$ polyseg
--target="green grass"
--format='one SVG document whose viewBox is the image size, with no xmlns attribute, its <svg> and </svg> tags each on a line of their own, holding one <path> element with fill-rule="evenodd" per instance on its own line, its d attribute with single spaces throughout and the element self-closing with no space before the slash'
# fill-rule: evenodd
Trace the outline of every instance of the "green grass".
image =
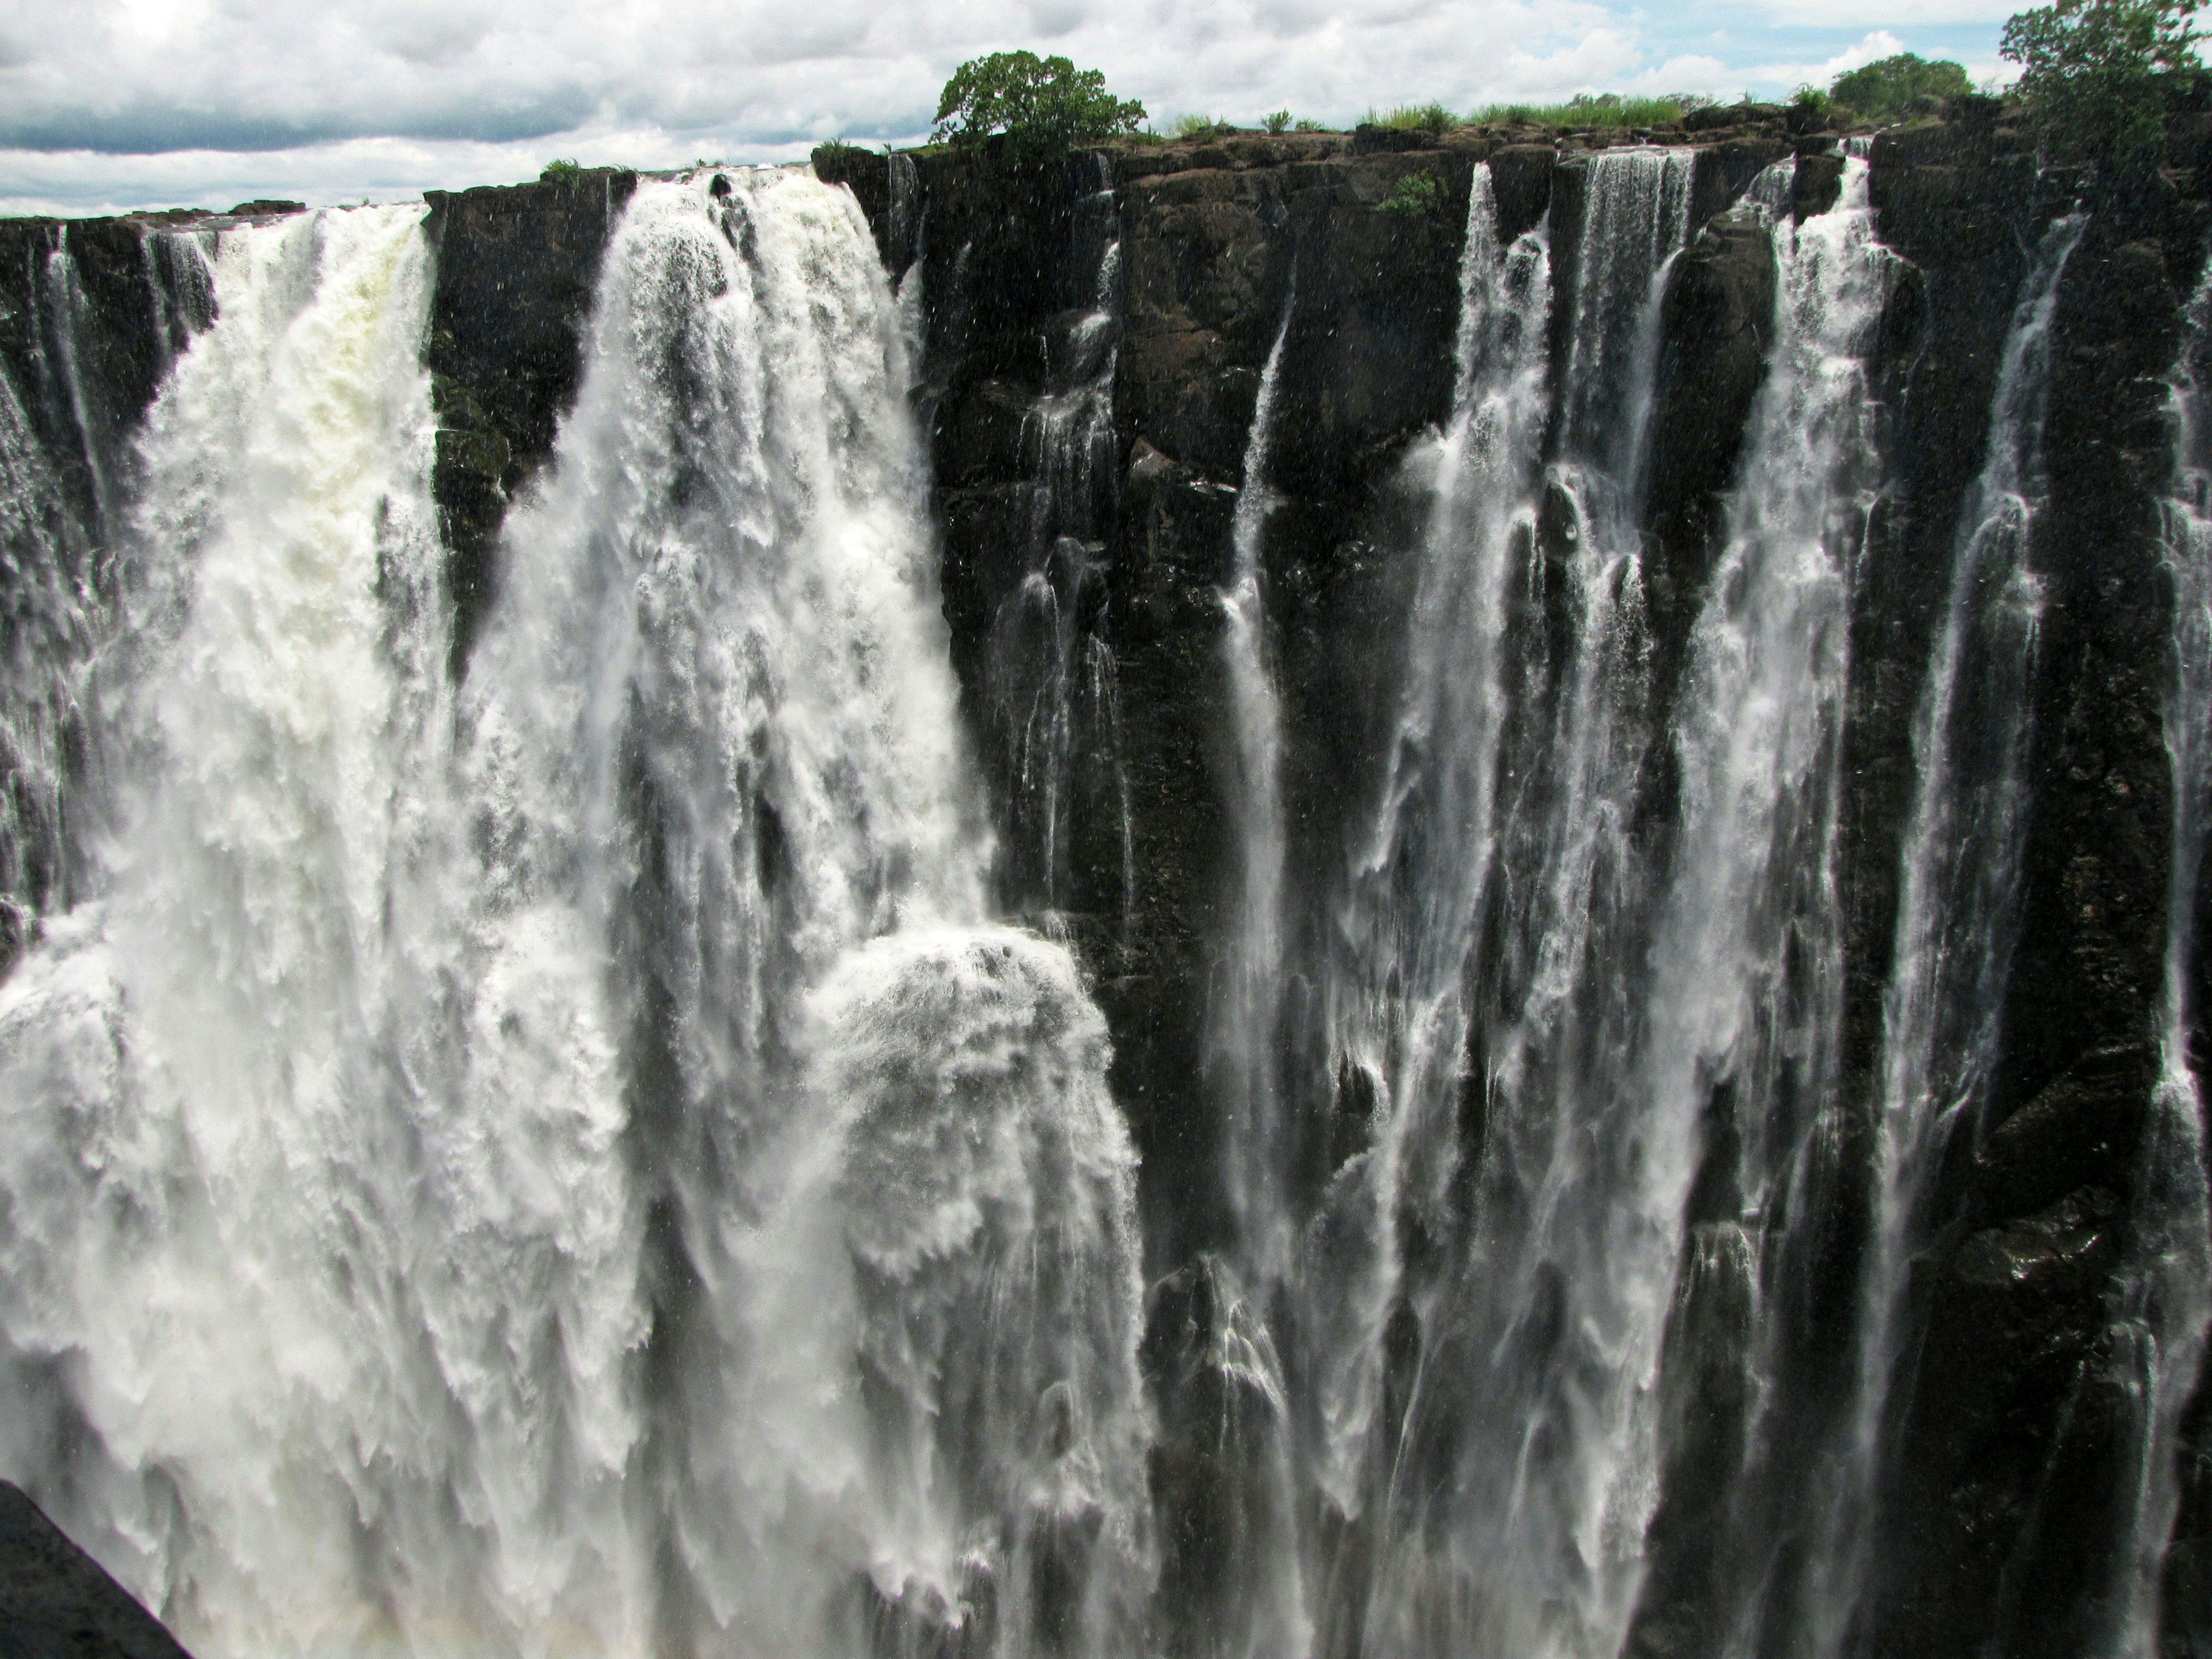
<svg viewBox="0 0 2212 1659">
<path fill-rule="evenodd" d="M 1364 118 L 1363 125 L 1403 131 L 1416 131 L 1439 134 L 1462 124 L 1458 118 L 1439 103 L 1432 103 L 1403 106 L 1384 111 L 1370 108 Z"/>
<path fill-rule="evenodd" d="M 583 170 L 578 161 L 573 159 L 556 159 L 547 163 L 541 172 L 540 182 L 557 183 L 573 186 L 580 180 Z"/>
<path fill-rule="evenodd" d="M 1609 94 L 1595 95 L 1583 94 L 1565 103 L 1547 105 L 1513 104 L 1493 105 L 1472 115 L 1471 124 L 1486 125 L 1532 125 L 1550 127 L 1635 128 L 1661 125 L 1678 120 L 1685 112 L 1686 101 L 1673 98 L 1627 98 Z"/>
</svg>

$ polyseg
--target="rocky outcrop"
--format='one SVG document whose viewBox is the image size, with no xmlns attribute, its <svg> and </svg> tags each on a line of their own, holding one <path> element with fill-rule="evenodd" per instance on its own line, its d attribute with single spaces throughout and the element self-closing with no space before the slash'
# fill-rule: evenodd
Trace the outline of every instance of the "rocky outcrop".
<svg viewBox="0 0 2212 1659">
<path fill-rule="evenodd" d="M 495 550 L 507 504 L 550 454 L 558 419 L 572 404 L 581 375 L 582 337 L 605 244 L 636 185 L 635 173 L 593 168 L 568 179 L 428 194 L 429 234 L 439 264 L 425 355 L 439 422 L 432 489 L 449 555 L 448 585 L 453 608 L 453 657 L 461 666 L 495 589 Z"/>
<path fill-rule="evenodd" d="M 2112 1628 L 2116 1563 L 2085 1541 L 2124 1535 L 2132 1422 L 2126 1358 L 2116 1351 L 2116 1277 L 2126 1258 L 2137 1147 L 2155 1082 L 2172 798 L 2162 716 L 2172 615 L 2156 503 L 2172 463 L 2165 377 L 2180 344 L 2180 308 L 2203 260 L 2205 212 L 2161 179 L 2149 191 L 2091 187 L 2075 205 L 2088 220 L 2060 290 L 2046 444 L 2050 495 L 2029 556 L 2044 592 L 2037 652 L 2020 922 L 1990 1100 L 1979 1133 L 1960 1137 L 1936 1201 L 1952 1224 L 1913 1286 L 1920 1342 L 1907 1354 L 1880 1636 L 1885 1651 L 1935 1656 L 1972 1646 L 2051 1657 L 2092 1650 Z M 2024 138 L 1980 112 L 1979 118 L 1879 144 L 1875 175 L 1887 234 L 1925 273 L 1929 326 L 1904 402 L 1896 452 L 1909 477 L 1869 568 L 1875 574 L 1854 673 L 1862 753 L 1880 781 L 1863 800 L 1849 878 L 1885 933 L 1858 936 L 1867 964 L 1886 963 L 1892 792 L 1901 792 L 1903 696 L 1934 597 L 1911 587 L 1950 532 L 1951 478 L 1966 475 L 1994 345 L 1986 330 L 2007 303 L 1998 286 L 2041 220 L 2068 206 L 2066 179 L 2035 176 Z M 1874 1016 L 1861 990 L 1858 1036 L 1870 1041 Z"/>
<path fill-rule="evenodd" d="M 1960 1652 L 1999 1631 L 2004 1652 L 2078 1652 L 2106 1608 L 2113 1562 L 2081 1536 L 2112 1537 L 2125 1419 L 2110 1343 L 2160 983 L 2169 783 L 2160 719 L 2169 599 L 2160 570 L 2154 500 L 2169 450 L 2160 384 L 2202 251 L 2202 214 L 2180 179 L 2084 199 L 2092 221 L 2063 291 L 2049 446 L 2050 498 L 2033 555 L 2047 591 L 2034 695 L 2033 796 L 2016 963 L 1985 1133 L 1960 1136 L 1936 1204 L 1952 1220 L 1913 1290 L 1915 1342 L 1896 1387 L 1899 1480 L 1883 1499 L 1880 1646 L 1899 1654 Z M 1267 574 L 1279 642 L 1294 868 L 1319 872 L 1343 843 L 1342 811 L 1394 640 L 1394 468 L 1410 438 L 1443 416 L 1456 249 L 1472 161 L 1492 158 L 1506 235 L 1539 220 L 1562 179 L 1554 223 L 1573 222 L 1575 149 L 1466 133 L 1444 142 L 1366 133 L 1233 140 L 1112 157 L 1127 272 L 1114 416 L 1122 501 L 1098 627 L 1119 658 L 1142 902 L 1138 925 L 1097 961 L 1146 1164 L 1147 1232 L 1160 1273 L 1220 1238 L 1204 1094 L 1202 1009 L 1225 885 L 1218 602 L 1238 462 L 1261 360 L 1285 304 L 1291 311 Z M 1981 463 L 1999 351 L 2028 247 L 2081 181 L 2037 171 L 2029 139 L 1978 100 L 1951 120 L 1877 138 L 1872 184 L 1885 238 L 1906 258 L 1877 354 L 1890 481 L 1855 578 L 1840 878 L 1847 931 L 1844 1091 L 1850 1109 L 1796 1364 L 1808 1379 L 1842 1364 L 1856 1290 L 1865 1161 L 1913 767 L 1911 728 L 1946 592 L 1961 501 Z M 1763 225 L 1726 209 L 1762 166 L 1798 149 L 1790 209 L 1802 217 L 1833 203 L 1843 164 L 1832 139 L 1716 130 L 1701 151 L 1692 197 L 1698 232 L 1668 285 L 1647 526 L 1660 697 L 1700 598 L 1771 330 L 1774 267 Z M 1022 332 L 971 284 L 960 298 L 931 288 L 932 349 L 953 329 L 989 376 L 951 371 L 936 435 L 941 477 L 975 489 L 974 434 L 1014 423 L 1038 386 L 994 343 Z M 1399 179 L 1420 171 L 1445 187 L 1433 219 L 1376 213 Z M 994 568 L 975 515 L 947 510 L 948 570 Z M 1031 221 L 1029 271 L 1048 287 L 1060 210 Z M 988 592 L 947 603 L 971 641 Z M 924 161 L 925 199 L 960 167 Z M 1574 249 L 1554 240 L 1556 280 L 1571 283 Z M 1651 1621 L 1638 1639 L 1668 1651 L 1667 1626 Z"/>
<path fill-rule="evenodd" d="M 16 1486 L 0 1480 L 0 1650 L 13 1659 L 191 1659 L 183 1648 L 130 1594 L 56 1527 Z"/>
</svg>

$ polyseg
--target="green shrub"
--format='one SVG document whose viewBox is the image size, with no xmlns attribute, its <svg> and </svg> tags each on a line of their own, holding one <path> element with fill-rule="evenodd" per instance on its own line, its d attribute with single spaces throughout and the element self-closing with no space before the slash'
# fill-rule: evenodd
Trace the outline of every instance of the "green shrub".
<svg viewBox="0 0 2212 1659">
<path fill-rule="evenodd" d="M 1329 131 L 1326 125 L 1319 120 L 1309 118 L 1300 118 L 1294 123 L 1294 130 L 1300 132 L 1316 132 Z"/>
<path fill-rule="evenodd" d="M 579 161 L 574 159 L 556 159 L 548 162 L 540 173 L 540 181 L 573 185 L 580 181 L 583 172 Z"/>
<path fill-rule="evenodd" d="M 1192 141 L 1211 139 L 1225 130 L 1224 125 L 1205 114 L 1187 113 L 1177 118 L 1171 129 L 1171 136 L 1177 140 Z"/>
<path fill-rule="evenodd" d="M 1793 112 L 1804 116 L 1825 119 L 1833 112 L 1836 101 L 1831 94 L 1808 85 L 1802 85 L 1794 92 L 1790 106 Z"/>
<path fill-rule="evenodd" d="M 2047 147 L 2062 155 L 2127 165 L 2155 161 L 2163 151 L 2163 117 L 2166 90 L 2193 80 L 2198 65 L 2195 43 L 2202 38 L 2189 21 L 2196 6 L 2174 0 L 2057 0 L 2057 3 L 2016 14 L 2006 25 L 2000 52 L 2023 69 L 2015 90 L 2028 106 Z"/>
<path fill-rule="evenodd" d="M 1430 173 L 1416 172 L 1401 178 L 1387 198 L 1377 204 L 1376 210 L 1395 216 L 1411 219 L 1434 217 L 1443 212 L 1448 203 L 1449 191 L 1443 179 Z"/>
<path fill-rule="evenodd" d="M 1830 94 L 1835 102 L 1845 106 L 1862 118 L 1871 121 L 1887 120 L 1903 115 L 1915 100 L 1923 97 L 1944 98 L 1962 95 L 1972 89 L 1963 66 L 1947 60 L 1925 60 L 1911 52 L 1895 55 L 1839 76 L 1831 83 Z"/>
<path fill-rule="evenodd" d="M 961 147 L 975 147 L 994 134 L 1004 134 L 1008 157 L 1018 164 L 1036 164 L 1056 159 L 1075 148 L 1137 131 L 1146 114 L 1140 101 L 1116 98 L 1106 89 L 1102 71 L 1077 70 L 1068 58 L 1018 52 L 996 53 L 960 64 L 943 89 L 933 137 Z"/>
<path fill-rule="evenodd" d="M 1291 125 L 1291 117 L 1287 108 L 1270 112 L 1261 118 L 1261 125 L 1264 131 L 1272 135 L 1278 135 L 1285 131 Z"/>
</svg>

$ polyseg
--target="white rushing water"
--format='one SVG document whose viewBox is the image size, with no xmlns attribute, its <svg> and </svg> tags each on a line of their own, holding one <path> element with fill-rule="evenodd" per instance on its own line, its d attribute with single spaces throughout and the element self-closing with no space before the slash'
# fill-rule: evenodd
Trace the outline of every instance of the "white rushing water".
<svg viewBox="0 0 2212 1659">
<path fill-rule="evenodd" d="M 2028 562 L 2032 530 L 2044 493 L 2042 428 L 2049 396 L 2051 337 L 2059 281 L 2086 222 L 2076 214 L 2051 225 L 2022 278 L 2002 348 L 1982 469 L 1961 504 L 1947 597 L 1911 732 L 1917 785 L 1901 846 L 1899 895 L 1878 1066 L 1872 1230 L 1862 1279 L 1858 1358 L 1845 1457 L 1857 1478 L 1844 1493 L 1826 1591 L 1822 1650 L 1833 1650 L 1868 1590 L 1870 1514 L 1892 1379 L 1904 1340 L 1909 1264 L 1927 1233 L 1927 1191 L 1952 1136 L 1978 1115 L 1994 1053 L 2016 920 L 2033 673 L 2043 586 Z"/>
<path fill-rule="evenodd" d="M 1408 460 L 1409 483 L 1427 492 L 1430 504 L 1383 793 L 1366 846 L 1354 848 L 1353 889 L 1342 921 L 1347 967 L 1333 990 L 1346 1065 L 1372 1090 L 1375 1144 L 1334 1176 L 1306 1274 L 1319 1372 L 1322 1488 L 1347 1515 L 1363 1510 L 1362 1470 L 1382 1386 L 1376 1349 L 1397 1289 L 1391 1217 L 1408 1160 L 1448 1109 L 1462 1022 L 1458 979 L 1486 867 L 1503 599 L 1516 536 L 1526 537 L 1546 407 L 1545 358 L 1551 299 L 1547 244 L 1540 234 L 1499 246 L 1490 167 L 1482 163 L 1473 173 L 1462 283 L 1453 413 L 1449 428 Z M 1425 811 L 1440 827 L 1433 841 L 1406 836 L 1401 822 Z M 1401 877 L 1393 865 L 1426 854 L 1422 868 Z M 1396 907 L 1410 901 L 1421 912 L 1401 918 Z"/>
<path fill-rule="evenodd" d="M 118 491 L 132 477 L 135 459 L 86 383 L 82 360 L 112 348 L 98 337 L 68 224 L 48 227 L 25 248 L 26 304 L 12 321 L 22 355 L 15 370 L 0 370 L 0 971 L 5 971 L 46 911 L 68 908 L 82 876 L 89 824 L 83 821 L 84 788 L 98 765 L 95 725 L 87 719 L 88 679 L 116 616 Z M 198 236 L 145 230 L 140 242 L 154 355 L 163 359 L 204 324 L 212 304 Z"/>
<path fill-rule="evenodd" d="M 1535 471 L 1547 415 L 1545 238 L 1501 249 L 1480 167 L 1466 257 L 1459 402 L 1440 447 L 1382 816 L 1358 859 L 1346 933 L 1364 990 L 1340 1030 L 1339 1088 L 1374 1100 L 1370 1146 L 1340 1168 L 1307 1258 L 1309 1329 L 1318 1332 L 1323 1492 L 1369 1539 L 1373 1577 L 1358 1638 L 1364 1651 L 1611 1655 L 1621 1650 L 1646 1580 L 1645 1539 L 1667 1456 L 1735 1459 L 1710 1478 L 1741 1481 L 1748 1446 L 1698 1448 L 1659 1394 L 1662 1351 L 1703 1327 L 1736 1331 L 1723 1358 L 1674 1361 L 1699 1376 L 1718 1364 L 1756 1397 L 1771 1334 L 1760 1290 L 1797 1170 L 1834 1133 L 1833 1065 L 1842 974 L 1833 874 L 1851 584 L 1879 473 L 1870 362 L 1895 262 L 1875 244 L 1864 163 L 1851 161 L 1831 214 L 1777 227 L 1775 340 L 1669 710 L 1654 709 L 1641 522 L 1662 297 L 1687 228 L 1687 168 L 1673 157 L 1630 152 L 1599 159 L 1584 177 L 1583 243 L 1568 327 L 1553 462 Z M 1674 818 L 1657 859 L 1637 823 L 1656 744 L 1672 757 Z M 1756 1554 L 1754 1541 L 1705 1534 L 1705 1548 Z M 1710 1163 L 1718 1185 L 1692 1203 L 1692 1178 Z"/>
<path fill-rule="evenodd" d="M 1280 1287 L 1296 1271 L 1284 1148 L 1291 1127 L 1284 1112 L 1277 1040 L 1284 992 L 1286 829 L 1282 787 L 1283 727 L 1266 599 L 1263 538 L 1274 499 L 1268 473 L 1284 357 L 1297 301 L 1293 282 L 1258 382 L 1231 529 L 1231 585 L 1218 594 L 1236 771 L 1228 790 L 1240 864 L 1231 928 L 1209 998 L 1209 1096 L 1222 1127 L 1237 1268 L 1210 1260 L 1199 1267 L 1211 1308 L 1204 1356 L 1223 1398 L 1211 1450 L 1232 1488 L 1235 1585 L 1205 1613 L 1210 1652 L 1222 1659 L 1303 1659 L 1313 1638 L 1300 1562 L 1290 1468 L 1287 1389 L 1266 1322 L 1243 1286 Z"/>
<path fill-rule="evenodd" d="M 60 919 L 1 991 L 0 1328 L 15 1400 L 0 1420 L 6 1465 L 204 1655 L 915 1651 L 1115 1653 L 1140 1613 L 1146 1562 L 1133 1152 L 1104 1085 L 1105 1030 L 1064 951 L 986 921 L 988 859 L 957 721 L 900 317 L 851 198 L 789 173 L 642 184 L 608 251 L 577 398 L 542 485 L 509 516 L 501 592 L 460 687 L 446 682 L 447 617 L 428 484 L 434 424 L 421 355 L 430 269 L 417 206 L 331 212 L 222 232 L 211 255 L 221 320 L 179 360 L 148 419 L 131 554 L 144 572 L 111 693 L 118 786 L 97 899 Z"/>
<path fill-rule="evenodd" d="M 1877 230 L 1863 156 L 1844 156 L 1835 204 L 1800 222 L 1796 166 L 1768 169 L 1708 241 L 1692 244 L 1686 149 L 1625 149 L 1564 161 L 1541 222 L 1500 228 L 1512 191 L 1472 166 L 1449 410 L 1385 482 L 1371 586 L 1341 590 L 1403 607 L 1380 657 L 1372 774 L 1327 782 L 1345 802 L 1295 799 L 1269 572 L 1298 568 L 1272 470 L 1300 387 L 1293 289 L 1257 382 L 1220 621 L 1228 889 L 1188 1110 L 1218 1127 L 1224 1214 L 1188 1218 L 1219 1251 L 1168 1265 L 1147 1301 L 1135 1149 L 1109 1085 L 1109 1029 L 1066 938 L 1127 969 L 1134 860 L 1104 562 L 1115 534 L 1121 208 L 1109 163 L 1073 197 L 1080 278 L 1042 324 L 1042 386 L 1020 418 L 1020 485 L 964 715 L 952 667 L 915 366 L 927 341 L 918 259 L 894 293 L 857 204 L 802 171 L 644 179 L 614 227 L 552 457 L 507 507 L 495 595 L 464 670 L 431 492 L 438 430 L 423 360 L 434 274 L 420 204 L 301 215 L 143 240 L 163 378 L 126 450 L 67 355 L 85 301 L 58 242 L 42 276 L 40 380 L 0 378 L 0 554 L 14 610 L 0 667 L 0 1463 L 207 1659 L 1838 1659 L 1856 1652 L 1874 1583 L 1914 1262 L 1931 1237 L 1930 1193 L 1953 1136 L 1975 1124 L 1995 1054 L 2015 927 L 2041 590 L 2032 543 L 2058 289 L 2081 218 L 2060 220 L 2028 262 L 1911 722 L 1915 780 L 1868 1141 L 1844 1098 L 1844 766 L 1853 619 L 1886 481 L 1876 371 L 1899 269 Z M 2137 1173 L 2112 1328 L 2140 1458 L 2124 1490 L 2114 1659 L 2150 1659 L 2176 1450 L 2212 1307 L 2203 1108 L 2190 1059 L 2197 888 L 2212 802 L 2212 284 L 2198 295 L 2176 381 L 2165 532 L 2177 608 L 2166 734 L 2175 775 L 2161 1073 Z M 1732 300 L 1770 258 L 1776 288 L 1739 452 L 1682 531 L 1662 409 L 1709 413 L 1706 366 L 1662 356 L 1665 301 L 1723 266 Z M 910 158 L 890 165 L 890 240 L 918 252 L 929 206 Z"/>
<path fill-rule="evenodd" d="M 1788 216 L 1792 165 L 1770 168 L 1748 193 L 1772 216 L 1778 283 L 1768 374 L 1749 410 L 1738 482 L 1727 501 L 1726 537 L 1693 632 L 1673 736 L 1681 769 L 1674 873 L 1656 932 L 1643 1064 L 1665 1133 L 1642 1146 L 1652 1224 L 1688 1202 L 1688 1233 L 1670 1314 L 1670 1362 L 1680 1369 L 1663 1432 L 1673 1463 L 1703 1462 L 1702 1476 L 1729 1493 L 1717 1535 L 1698 1535 L 1680 1547 L 1733 1567 L 1723 1602 L 1709 1613 L 1717 1652 L 1761 1652 L 1779 1560 L 1800 1524 L 1825 1525 L 1825 1505 L 1808 1503 L 1805 1450 L 1771 1401 L 1801 1308 L 1790 1299 L 1805 1273 L 1800 1235 L 1818 1235 L 1826 1218 L 1801 1213 L 1819 1199 L 1843 1137 L 1837 1070 L 1844 970 L 1837 866 L 1851 606 L 1882 468 L 1872 361 L 1899 261 L 1879 244 L 1866 162 L 1850 158 L 1830 210 L 1796 223 Z M 1650 1254 L 1643 1275 L 1654 1291 L 1667 1286 L 1672 1263 Z M 1826 1651 L 1810 1629 L 1792 1632 L 1793 1651 Z M 1809 1491 L 1820 1492 L 1833 1469 L 1814 1466 Z"/>
<path fill-rule="evenodd" d="M 2208 1321 L 2212 1321 L 2212 1202 L 2209 1195 L 2203 1100 L 2191 1054 L 2191 1032 L 2203 1016 L 2191 992 L 2199 942 L 2196 919 L 2212 805 L 2212 434 L 2205 395 L 2212 360 L 2212 276 L 2207 276 L 2187 307 L 2183 349 L 2173 372 L 2174 469 L 2163 508 L 2164 538 L 2174 605 L 2172 656 L 2164 719 L 2174 795 L 2159 1043 L 2160 1072 L 2136 1161 L 2129 1267 L 2121 1283 L 2119 1334 L 2136 1417 L 2136 1462 L 2123 1490 L 2131 1498 L 2116 1560 L 2120 1589 L 2106 1650 L 2117 1659 L 2151 1659 L 2160 1651 L 2160 1571 L 2179 1504 L 2180 1425 L 2203 1367 Z"/>
<path fill-rule="evenodd" d="M 1021 452 L 1025 472 L 1027 571 L 997 605 L 988 653 L 988 700 L 1002 757 L 1008 838 L 1000 883 L 1012 905 L 1048 920 L 1068 908 L 1111 909 L 1126 920 L 1135 902 L 1134 857 L 1127 781 L 1122 767 L 1117 663 L 1101 623 L 1105 597 L 1105 544 L 1117 495 L 1120 459 L 1114 422 L 1114 386 L 1121 336 L 1121 269 L 1118 196 L 1105 155 L 1097 155 L 1097 187 L 1076 204 L 1076 243 L 1094 276 L 1079 305 L 1045 323 L 1045 390 L 1022 414 Z"/>
<path fill-rule="evenodd" d="M 1315 1250 L 1371 1265 L 1348 1289 L 1358 1324 L 1313 1311 L 1340 1391 L 1323 1399 L 1330 1498 L 1373 1531 L 1376 1577 L 1362 1622 L 1367 1650 L 1600 1654 L 1618 1646 L 1636 1583 L 1652 1431 L 1639 1401 L 1662 1321 L 1616 1230 L 1643 1231 L 1643 1206 L 1629 1187 L 1639 1103 L 1620 1086 L 1629 1035 L 1602 983 L 1632 938 L 1643 880 L 1630 826 L 1644 732 L 1642 575 L 1627 478 L 1641 476 L 1643 440 L 1563 428 L 1540 521 L 1537 463 L 1547 419 L 1547 242 L 1540 232 L 1500 248 L 1486 172 L 1479 168 L 1463 276 L 1459 395 L 1438 454 L 1396 734 L 1377 826 L 1356 859 L 1352 921 L 1364 990 L 1342 1030 L 1340 1074 L 1373 1079 L 1373 1146 L 1340 1170 Z M 1578 233 L 1619 244 L 1577 266 L 1561 407 L 1588 402 L 1590 376 L 1613 398 L 1649 403 L 1663 272 L 1686 231 L 1686 163 L 1657 152 L 1628 152 L 1592 162 Z M 1585 1148 L 1617 1145 L 1622 1162 L 1594 1165 Z"/>
<path fill-rule="evenodd" d="M 1282 362 L 1295 305 L 1295 289 L 1288 297 L 1259 380 L 1232 525 L 1231 586 L 1219 595 L 1225 623 L 1223 642 L 1237 767 L 1230 807 L 1241 860 L 1236 920 L 1209 1015 L 1218 1097 L 1231 1166 L 1230 1198 L 1241 1234 L 1239 1254 L 1256 1283 L 1278 1284 L 1291 1270 L 1286 1195 L 1280 1190 L 1279 1148 L 1285 1127 L 1280 1118 L 1274 1043 L 1284 973 L 1284 872 L 1286 835 L 1282 794 L 1282 717 L 1274 683 L 1265 598 L 1262 543 L 1270 506 L 1267 468 Z"/>
</svg>

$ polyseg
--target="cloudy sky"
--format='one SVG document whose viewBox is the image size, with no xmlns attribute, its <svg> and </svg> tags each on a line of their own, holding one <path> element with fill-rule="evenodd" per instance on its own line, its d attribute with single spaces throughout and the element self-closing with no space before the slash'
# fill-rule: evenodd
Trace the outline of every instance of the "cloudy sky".
<svg viewBox="0 0 2212 1659">
<path fill-rule="evenodd" d="M 88 212 L 285 196 L 319 203 L 395 198 L 432 188 L 532 177 L 553 157 L 663 167 L 701 160 L 790 160 L 827 136 L 873 143 L 911 141 L 927 131 L 941 83 L 960 60 L 1022 46 L 1103 69 L 1117 93 L 1142 99 L 1160 125 L 1186 112 L 1246 122 L 1279 106 L 1341 125 L 1374 106 L 1437 100 L 1456 108 L 1599 90 L 1776 94 L 1900 49 L 1956 58 L 1978 80 L 1998 75 L 1997 37 L 2016 0 L 1700 0 L 1671 5 L 1591 0 L 0 0 L 0 212 Z"/>
</svg>

